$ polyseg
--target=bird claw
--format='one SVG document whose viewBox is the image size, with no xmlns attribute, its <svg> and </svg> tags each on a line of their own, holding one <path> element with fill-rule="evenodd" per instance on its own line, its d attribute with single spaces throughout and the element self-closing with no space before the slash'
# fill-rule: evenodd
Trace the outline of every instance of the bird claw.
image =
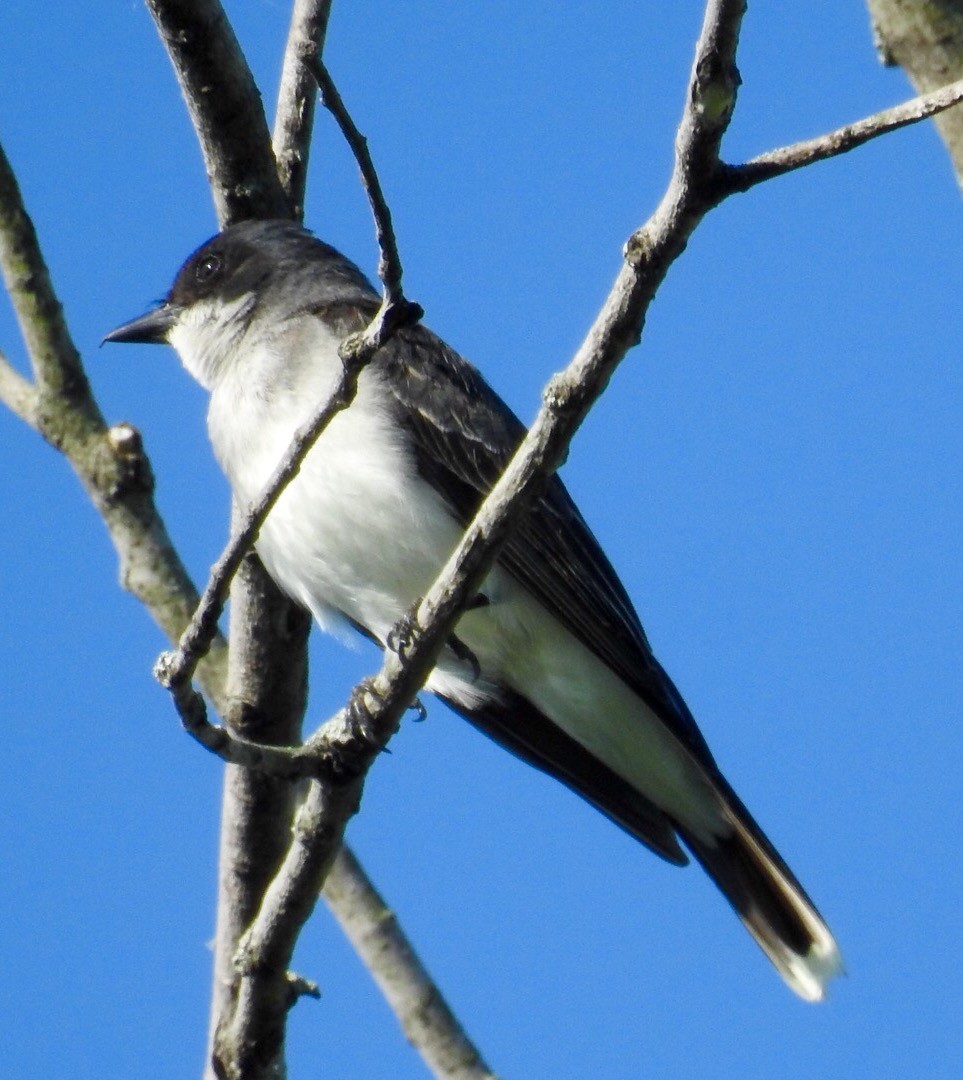
<svg viewBox="0 0 963 1080">
<path fill-rule="evenodd" d="M 413 611 L 409 611 L 398 620 L 388 633 L 386 641 L 386 647 L 397 654 L 401 660 L 405 660 L 405 654 L 414 641 L 418 627 L 416 617 Z"/>
<path fill-rule="evenodd" d="M 368 678 L 362 680 L 358 685 L 348 704 L 348 717 L 351 724 L 366 742 L 374 741 L 376 734 L 376 721 L 366 701 L 369 695 L 380 701 L 381 697 L 375 686 L 374 679 Z"/>
</svg>

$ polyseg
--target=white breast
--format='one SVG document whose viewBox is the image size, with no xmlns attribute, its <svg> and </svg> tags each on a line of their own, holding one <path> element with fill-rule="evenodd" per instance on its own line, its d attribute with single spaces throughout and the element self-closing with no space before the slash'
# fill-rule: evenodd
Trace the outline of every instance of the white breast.
<svg viewBox="0 0 963 1080">
<path fill-rule="evenodd" d="M 329 424 L 266 520 L 256 547 L 269 572 L 285 591 L 308 607 L 325 629 L 333 629 L 339 611 L 381 638 L 428 585 L 457 542 L 459 531 L 439 496 L 417 476 L 414 462 L 387 414 L 388 397 L 372 368 L 362 372 L 355 401 Z M 283 336 L 257 342 L 236 357 L 212 393 L 208 424 L 215 451 L 239 499 L 249 503 L 261 493 L 298 429 L 330 395 L 341 369 L 337 337 L 317 320 L 302 320 Z"/>
</svg>

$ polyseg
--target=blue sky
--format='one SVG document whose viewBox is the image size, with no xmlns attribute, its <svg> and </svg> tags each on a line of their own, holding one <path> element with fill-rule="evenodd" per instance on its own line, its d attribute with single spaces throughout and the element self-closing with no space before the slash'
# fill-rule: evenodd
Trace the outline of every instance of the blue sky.
<svg viewBox="0 0 963 1080">
<path fill-rule="evenodd" d="M 644 335 L 575 441 L 564 476 L 636 601 L 655 650 L 687 698 L 728 777 L 804 882 L 839 937 L 849 971 L 823 1007 L 805 1007 L 788 993 L 702 873 L 665 866 L 558 785 L 523 767 L 435 703 L 425 724 L 408 723 L 372 773 L 349 837 L 493 1067 L 506 1077 L 952 1077 L 963 1071 L 960 976 L 961 569 L 960 196 L 933 128 L 920 126 L 732 200 L 704 222 L 658 294 Z M 186 738 L 149 671 L 163 639 L 136 602 L 121 591 L 107 536 L 65 463 L 17 420 L 0 409 L 0 687 L 6 749 L 0 765 L 0 1028 L 12 1077 L 196 1076 L 206 1029 L 220 766 Z M 533 416 L 542 384 L 576 348 L 616 273 L 621 243 L 655 206 L 667 176 L 701 5 L 491 3 L 473 20 L 459 4 L 335 4 L 327 61 L 371 146 L 393 209 L 410 295 L 426 307 L 426 321 L 479 366 L 523 418 Z M 4 15 L 0 137 L 19 175 L 73 333 L 106 416 L 141 428 L 158 477 L 158 504 L 195 577 L 202 578 L 226 537 L 228 494 L 204 435 L 204 398 L 168 350 L 96 349 L 102 334 L 162 294 L 183 257 L 216 228 L 201 161 L 171 70 L 144 8 L 134 0 L 57 11 L 17 4 Z M 910 96 L 903 75 L 878 67 L 861 4 L 753 5 L 743 33 L 741 98 L 725 149 L 734 161 L 859 117 Z M 321 982 L 324 1000 L 299 1004 L 291 1019 L 291 1076 L 420 1078 L 425 1072 L 325 910 L 320 907 L 297 952 L 297 969 Z M 372 271 L 377 257 L 354 166 L 328 119 L 320 117 L 305 218 L 312 228 Z M 283 0 L 227 5 L 271 109 L 288 15 Z M 312 645 L 312 718 L 326 717 L 377 658 L 318 638 Z M 0 348 L 21 367 L 22 349 L 5 302 L 0 308 Z"/>
</svg>

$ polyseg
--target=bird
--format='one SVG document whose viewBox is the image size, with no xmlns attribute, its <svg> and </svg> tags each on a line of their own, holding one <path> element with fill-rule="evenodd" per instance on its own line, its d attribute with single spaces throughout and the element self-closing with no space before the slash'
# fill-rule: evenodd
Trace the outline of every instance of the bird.
<svg viewBox="0 0 963 1080">
<path fill-rule="evenodd" d="M 427 679 L 427 688 L 516 757 L 560 781 L 664 860 L 682 866 L 695 857 L 790 988 L 806 1001 L 823 1000 L 829 981 L 843 970 L 834 935 L 794 875 L 725 779 L 680 692 L 656 659 L 631 599 L 557 474 L 518 524 Z M 398 329 L 361 372 L 352 404 L 332 419 L 265 520 L 255 545 L 262 563 L 282 591 L 309 610 L 322 629 L 337 633 L 353 627 L 385 648 L 395 627 L 434 579 L 526 433 L 523 424 L 471 364 L 421 323 Z M 293 220 L 249 220 L 228 226 L 189 256 L 162 302 L 107 334 L 105 342 L 170 344 L 189 373 L 210 393 L 207 425 L 214 452 L 242 507 L 260 496 L 297 431 L 329 396 L 343 370 L 338 348 L 347 336 L 364 328 L 379 308 L 380 296 L 356 265 Z"/>
</svg>

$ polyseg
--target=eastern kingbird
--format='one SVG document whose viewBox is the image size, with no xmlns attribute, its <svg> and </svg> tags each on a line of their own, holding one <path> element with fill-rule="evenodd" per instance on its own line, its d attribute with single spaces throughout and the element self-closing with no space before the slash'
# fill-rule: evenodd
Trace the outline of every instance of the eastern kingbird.
<svg viewBox="0 0 963 1080">
<path fill-rule="evenodd" d="M 829 979 L 841 970 L 841 957 L 831 932 L 788 867 L 724 778 L 682 697 L 656 660 L 628 595 L 560 479 L 556 478 L 514 531 L 477 600 L 458 622 L 457 639 L 441 656 L 426 686 L 487 735 L 530 764 L 558 779 L 663 858 L 682 866 L 688 861 L 680 841 L 703 866 L 790 987 L 806 1000 L 821 1000 Z M 524 435 L 524 427 L 476 369 L 420 324 L 400 330 L 361 373 L 355 401 L 328 425 L 261 528 L 256 551 L 278 585 L 329 630 L 347 622 L 384 646 L 393 627 L 431 583 Z M 108 334 L 105 341 L 172 344 L 189 372 L 211 393 L 208 424 L 214 451 L 242 506 L 257 499 L 299 427 L 327 398 L 342 368 L 338 350 L 343 338 L 367 325 L 380 299 L 361 271 L 331 247 L 290 221 L 251 221 L 227 228 L 189 257 L 160 306 Z"/>
</svg>

